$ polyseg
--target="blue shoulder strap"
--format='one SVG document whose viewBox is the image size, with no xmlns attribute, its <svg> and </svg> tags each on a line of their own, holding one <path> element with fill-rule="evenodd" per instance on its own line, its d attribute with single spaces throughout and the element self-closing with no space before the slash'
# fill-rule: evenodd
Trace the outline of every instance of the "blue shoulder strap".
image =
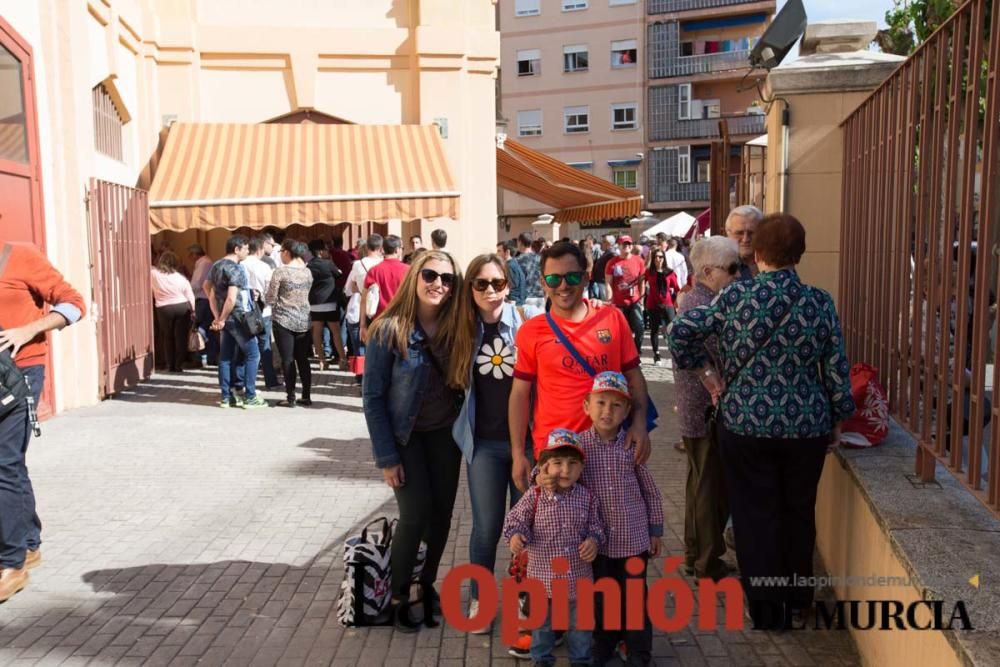
<svg viewBox="0 0 1000 667">
<path fill-rule="evenodd" d="M 597 375 L 596 371 L 583 357 L 571 343 L 555 322 L 550 313 L 546 311 L 546 318 L 549 325 L 559 341 L 569 352 L 580 366 L 592 377 Z"/>
</svg>

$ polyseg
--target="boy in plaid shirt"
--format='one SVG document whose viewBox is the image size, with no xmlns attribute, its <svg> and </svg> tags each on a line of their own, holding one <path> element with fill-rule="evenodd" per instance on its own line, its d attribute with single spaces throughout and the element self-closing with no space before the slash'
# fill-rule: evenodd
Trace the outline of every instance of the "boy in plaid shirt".
<svg viewBox="0 0 1000 667">
<path fill-rule="evenodd" d="M 595 497 L 588 489 L 577 483 L 584 469 L 585 454 L 578 443 L 576 434 L 566 429 L 554 429 L 549 436 L 547 446 L 539 454 L 538 465 L 551 481 L 549 488 L 534 487 L 511 509 L 505 520 L 503 535 L 516 555 L 527 548 L 528 554 L 527 576 L 542 582 L 551 597 L 553 579 L 569 579 L 570 629 L 565 633 L 571 662 L 576 665 L 591 665 L 591 632 L 576 630 L 576 580 L 594 578 L 591 565 L 605 541 L 605 535 Z M 534 664 L 552 665 L 556 662 L 552 652 L 555 642 L 555 634 L 551 629 L 551 610 L 543 625 L 532 633 L 530 654 Z M 569 562 L 569 572 L 565 575 L 556 575 L 551 568 L 552 559 L 564 556 Z"/>
<path fill-rule="evenodd" d="M 621 425 L 630 412 L 630 393 L 625 375 L 608 370 L 595 376 L 591 392 L 584 401 L 583 408 L 593 422 L 593 427 L 577 436 L 587 460 L 580 482 L 598 498 L 602 520 L 607 532 L 607 539 L 601 546 L 593 565 L 595 579 L 612 578 L 618 582 L 621 591 L 625 592 L 627 575 L 625 564 L 630 557 L 639 557 L 645 562 L 661 553 L 664 518 L 661 495 L 648 468 L 635 464 L 633 451 L 625 449 L 625 431 Z M 620 631 L 603 630 L 602 596 L 598 595 L 595 604 L 596 622 L 594 656 L 596 665 L 602 665 L 612 658 L 620 640 L 624 640 L 627 656 L 623 656 L 628 665 L 649 665 L 651 660 L 652 631 L 649 619 L 646 614 L 643 630 L 625 630 L 625 601 L 623 597 Z M 646 567 L 638 576 L 645 581 Z"/>
</svg>

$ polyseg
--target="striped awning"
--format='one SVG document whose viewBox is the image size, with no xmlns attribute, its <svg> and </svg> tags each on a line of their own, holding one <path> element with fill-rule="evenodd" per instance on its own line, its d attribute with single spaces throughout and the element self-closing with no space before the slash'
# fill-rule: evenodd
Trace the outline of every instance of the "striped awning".
<svg viewBox="0 0 1000 667">
<path fill-rule="evenodd" d="M 620 187 L 606 180 L 587 173 L 508 138 L 498 142 L 497 153 L 497 175 L 499 186 L 526 196 L 553 207 L 555 222 L 590 222 L 636 216 L 641 211 L 642 196 L 634 191 Z"/>
<path fill-rule="evenodd" d="M 329 223 L 404 220 L 457 216 L 459 199 L 437 127 L 408 125 L 382 126 L 319 124 L 173 124 L 170 129 L 149 193 L 150 219 L 152 231 L 201 229 L 306 225 Z"/>
</svg>

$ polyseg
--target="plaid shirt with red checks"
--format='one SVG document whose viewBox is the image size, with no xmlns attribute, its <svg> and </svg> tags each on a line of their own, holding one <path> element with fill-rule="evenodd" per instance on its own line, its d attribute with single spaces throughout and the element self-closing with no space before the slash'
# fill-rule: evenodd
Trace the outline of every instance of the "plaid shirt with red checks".
<svg viewBox="0 0 1000 667">
<path fill-rule="evenodd" d="M 579 554 L 580 545 L 589 537 L 594 539 L 599 547 L 604 543 L 605 535 L 596 499 L 593 494 L 580 484 L 576 484 L 570 490 L 563 493 L 551 493 L 546 490 L 530 489 L 510 511 L 505 518 L 503 537 L 509 543 L 512 535 L 519 534 L 525 538 L 528 554 L 527 576 L 542 582 L 548 595 L 552 595 L 551 582 L 556 579 L 569 579 L 569 599 L 576 599 L 575 580 L 582 578 L 593 579 L 591 564 L 582 560 Z M 552 560 L 561 556 L 569 561 L 569 573 L 565 575 L 554 575 L 551 565 Z"/>
<path fill-rule="evenodd" d="M 646 465 L 635 465 L 634 452 L 625 448 L 625 431 L 621 429 L 616 440 L 612 442 L 604 441 L 593 427 L 579 435 L 579 443 L 586 455 L 586 463 L 580 480 L 599 500 L 601 517 L 607 532 L 607 539 L 600 549 L 600 554 L 612 558 L 626 558 L 644 553 L 650 549 L 650 536 L 662 536 L 664 520 L 661 495 Z"/>
</svg>

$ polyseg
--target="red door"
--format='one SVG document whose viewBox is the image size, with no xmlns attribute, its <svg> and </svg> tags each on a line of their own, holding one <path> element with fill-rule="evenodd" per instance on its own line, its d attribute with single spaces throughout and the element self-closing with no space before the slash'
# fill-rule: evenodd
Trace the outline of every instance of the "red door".
<svg viewBox="0 0 1000 667">
<path fill-rule="evenodd" d="M 45 243 L 40 164 L 32 53 L 30 46 L 7 22 L 0 18 L 0 240 L 33 243 L 44 253 Z M 38 409 L 41 415 L 51 414 L 52 377 L 50 360 L 46 359 L 46 386 Z"/>
</svg>

